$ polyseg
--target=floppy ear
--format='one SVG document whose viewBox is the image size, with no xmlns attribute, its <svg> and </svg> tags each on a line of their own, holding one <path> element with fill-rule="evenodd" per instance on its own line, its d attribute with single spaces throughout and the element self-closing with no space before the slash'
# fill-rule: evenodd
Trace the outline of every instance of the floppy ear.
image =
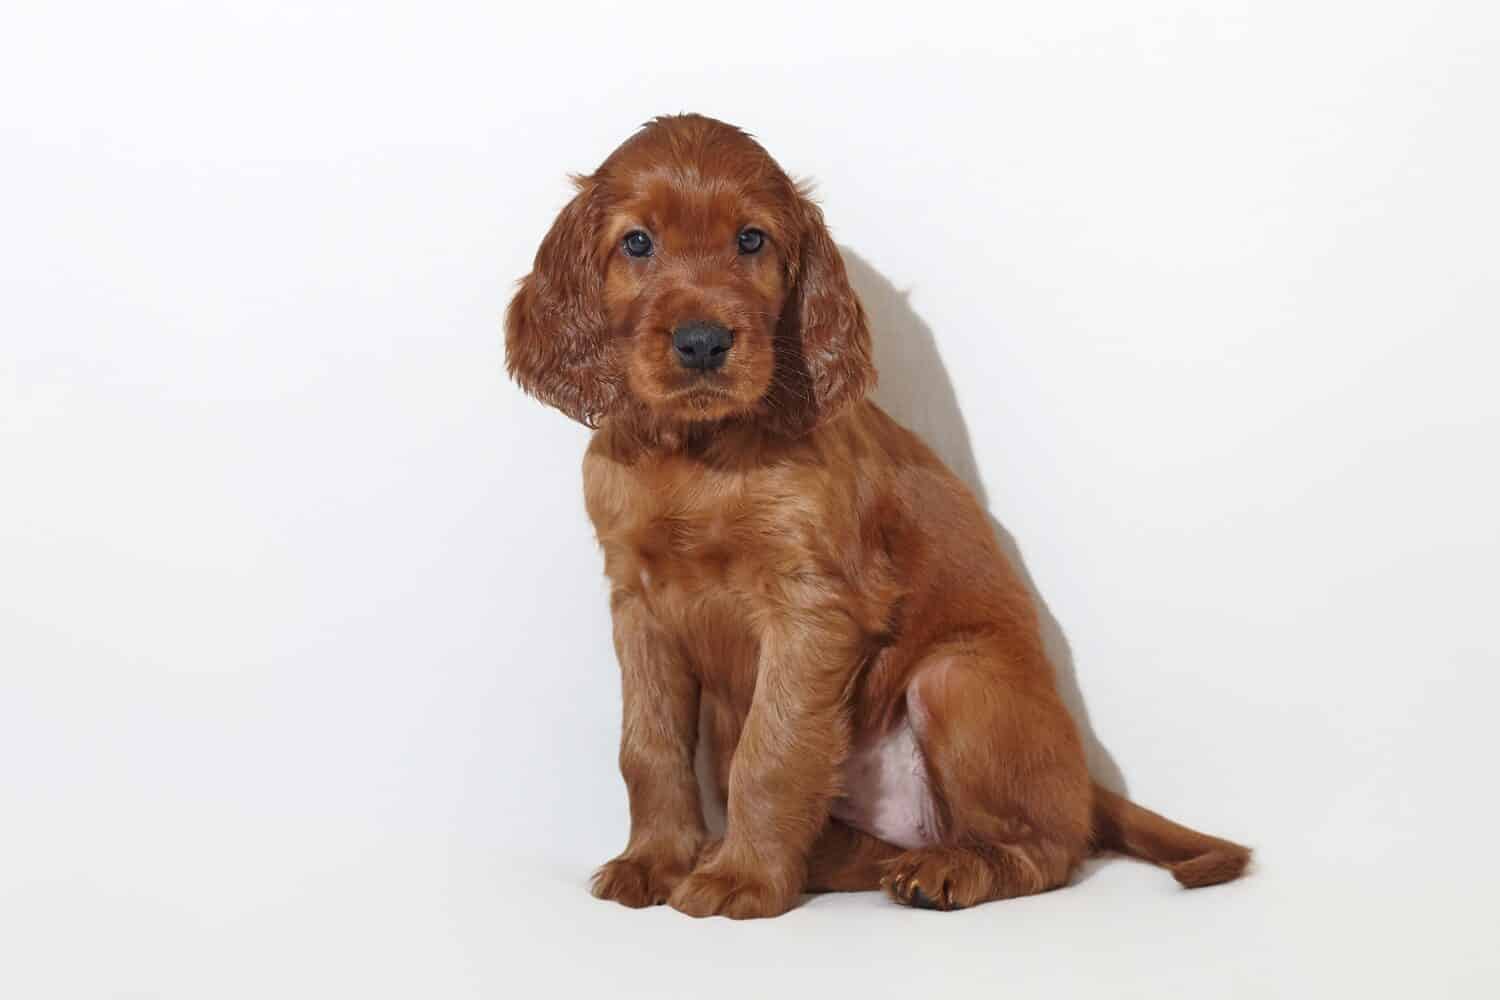
<svg viewBox="0 0 1500 1000">
<path fill-rule="evenodd" d="M 532 272 L 523 279 L 505 314 L 506 368 L 525 391 L 587 426 L 594 427 L 617 401 L 621 381 L 611 353 L 603 298 L 604 276 L 598 237 L 602 214 L 595 184 L 589 178 L 574 178 L 580 192 L 564 207 L 539 247 Z"/>
<path fill-rule="evenodd" d="M 871 340 L 864 311 L 850 284 L 844 262 L 825 224 L 821 210 L 799 191 L 798 202 L 801 229 L 798 254 L 792 273 L 793 283 L 778 333 L 792 370 L 783 374 L 795 378 L 804 391 L 789 393 L 779 401 L 779 410 L 796 414 L 800 429 L 807 429 L 834 416 L 849 404 L 862 398 L 875 383 L 876 375 L 871 359 Z"/>
</svg>

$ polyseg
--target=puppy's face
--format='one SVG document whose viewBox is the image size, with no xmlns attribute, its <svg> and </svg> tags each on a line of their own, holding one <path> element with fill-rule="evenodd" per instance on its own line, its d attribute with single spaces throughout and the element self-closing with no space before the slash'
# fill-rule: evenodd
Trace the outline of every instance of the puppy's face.
<svg viewBox="0 0 1500 1000">
<path fill-rule="evenodd" d="M 507 313 L 507 365 L 525 389 L 590 426 L 624 413 L 659 424 L 694 424 L 736 418 L 764 420 L 789 433 L 801 432 L 860 396 L 873 378 L 864 317 L 820 213 L 759 145 L 737 129 L 700 116 L 656 119 L 615 151 L 594 174 L 577 179 L 578 193 L 555 221 Z"/>
<path fill-rule="evenodd" d="M 623 353 L 624 378 L 630 394 L 660 418 L 691 422 L 753 412 L 765 398 L 775 373 L 775 336 L 792 279 L 798 237 L 791 224 L 790 184 L 781 192 L 768 170 L 704 171 L 720 164 L 709 163 L 692 172 L 625 169 L 610 180 L 608 219 L 602 230 L 607 261 L 604 288 L 607 322 Z M 766 167 L 750 157 L 748 167 Z"/>
</svg>

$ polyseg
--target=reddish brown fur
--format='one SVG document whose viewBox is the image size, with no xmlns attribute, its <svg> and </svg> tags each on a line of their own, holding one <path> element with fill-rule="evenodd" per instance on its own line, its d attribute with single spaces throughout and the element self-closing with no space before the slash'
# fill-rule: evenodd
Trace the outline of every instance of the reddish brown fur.
<svg viewBox="0 0 1500 1000">
<path fill-rule="evenodd" d="M 692 915 L 769 916 L 788 910 L 804 890 L 885 888 L 897 901 L 948 908 L 1061 887 L 1092 848 L 1112 848 L 1165 865 L 1187 886 L 1224 881 L 1242 873 L 1248 849 L 1180 827 L 1092 784 L 1078 734 L 1056 691 L 1030 597 L 1002 553 L 976 499 L 924 444 L 863 397 L 874 379 L 865 317 L 819 211 L 754 140 L 730 126 L 691 114 L 652 121 L 585 178 L 547 236 L 507 315 L 507 366 L 527 391 L 597 429 L 583 464 L 587 506 L 604 553 L 623 688 L 621 767 L 629 793 L 632 829 L 626 850 L 595 875 L 595 894 L 633 906 L 664 902 Z M 913 712 L 938 805 L 940 843 L 906 852 L 828 818 L 851 744 L 903 722 Z M 704 319 L 730 328 L 736 338 L 724 369 L 710 374 L 684 371 L 671 356 L 671 330 Z M 708 844 L 693 769 L 701 702 L 728 818 L 723 843 Z M 620 252 L 621 237 L 634 228 L 651 233 L 657 253 L 642 260 Z M 765 250 L 739 255 L 735 237 L 747 225 L 767 233 Z"/>
</svg>

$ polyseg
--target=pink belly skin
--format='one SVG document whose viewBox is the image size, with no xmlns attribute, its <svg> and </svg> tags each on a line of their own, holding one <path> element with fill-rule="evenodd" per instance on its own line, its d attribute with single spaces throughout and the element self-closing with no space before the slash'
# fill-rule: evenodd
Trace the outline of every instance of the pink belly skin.
<svg viewBox="0 0 1500 1000">
<path fill-rule="evenodd" d="M 906 850 L 932 846 L 938 842 L 938 821 L 927 770 L 912 722 L 909 716 L 890 731 L 862 742 L 853 749 L 845 765 L 843 775 L 843 795 L 831 804 L 830 813 L 836 819 Z"/>
</svg>

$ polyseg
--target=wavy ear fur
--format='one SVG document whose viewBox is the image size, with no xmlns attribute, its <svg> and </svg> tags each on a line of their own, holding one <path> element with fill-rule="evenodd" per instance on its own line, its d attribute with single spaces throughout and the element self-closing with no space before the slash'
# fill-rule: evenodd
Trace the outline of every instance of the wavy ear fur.
<svg viewBox="0 0 1500 1000">
<path fill-rule="evenodd" d="M 587 426 L 595 426 L 619 400 L 621 382 L 617 362 L 609 348 L 609 334 L 603 298 L 604 276 L 598 237 L 602 216 L 596 184 L 587 177 L 574 179 L 580 192 L 563 208 L 537 251 L 532 272 L 523 279 L 508 308 L 505 321 L 506 365 L 510 374 L 527 392 Z"/>
<path fill-rule="evenodd" d="M 871 360 L 871 342 L 865 313 L 849 282 L 844 262 L 825 224 L 821 210 L 799 190 L 800 237 L 799 250 L 792 273 L 793 285 L 778 328 L 779 353 L 786 355 L 779 383 L 795 382 L 799 390 L 782 393 L 774 408 L 778 413 L 789 416 L 794 429 L 805 430 L 832 417 L 873 388 L 877 376 Z"/>
</svg>

